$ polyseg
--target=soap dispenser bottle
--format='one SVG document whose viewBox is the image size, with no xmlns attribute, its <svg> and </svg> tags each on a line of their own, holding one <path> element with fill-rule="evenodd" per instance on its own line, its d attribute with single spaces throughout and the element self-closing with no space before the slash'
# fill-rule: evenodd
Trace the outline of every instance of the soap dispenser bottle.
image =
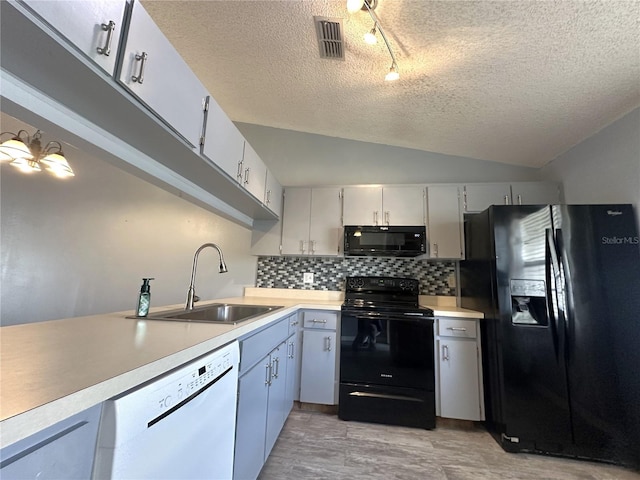
<svg viewBox="0 0 640 480">
<path fill-rule="evenodd" d="M 143 283 L 141 287 L 138 299 L 136 314 L 137 317 L 146 317 L 148 313 L 150 305 L 150 286 L 149 282 L 155 278 L 143 278 Z"/>
</svg>

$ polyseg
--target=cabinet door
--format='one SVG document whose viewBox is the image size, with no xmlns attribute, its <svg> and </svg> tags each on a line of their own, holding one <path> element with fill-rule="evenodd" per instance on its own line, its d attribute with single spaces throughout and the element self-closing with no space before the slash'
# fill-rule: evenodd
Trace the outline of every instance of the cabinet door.
<svg viewBox="0 0 640 480">
<path fill-rule="evenodd" d="M 122 53 L 122 66 L 118 81 L 145 104 L 189 143 L 193 147 L 199 146 L 204 116 L 204 100 L 207 95 L 207 91 L 150 17 L 139 2 L 134 2 L 132 9 L 125 49 Z"/>
<path fill-rule="evenodd" d="M 383 187 L 383 211 L 380 224 L 391 225 L 397 226 L 408 225 L 412 226 L 425 224 L 425 208 L 424 187 Z"/>
<path fill-rule="evenodd" d="M 382 207 L 382 187 L 370 187 L 344 187 L 343 225 L 382 225 L 384 221 Z"/>
<path fill-rule="evenodd" d="M 440 402 L 441 416 L 445 418 L 472 420 L 481 420 L 480 393 L 478 366 L 478 353 L 475 339 L 447 338 L 440 338 L 439 343 Z"/>
<path fill-rule="evenodd" d="M 560 192 L 560 184 L 553 182 L 525 182 L 521 183 L 515 183 L 511 185 L 512 191 L 513 204 L 520 205 L 535 205 L 556 204 L 561 203 Z"/>
<path fill-rule="evenodd" d="M 282 214 L 282 195 L 283 191 L 282 187 L 278 181 L 268 169 L 266 175 L 266 183 L 264 200 L 264 204 L 273 212 L 279 216 Z"/>
<path fill-rule="evenodd" d="M 311 330 L 303 330 L 303 339 L 300 388 L 300 402 L 333 405 L 335 402 L 336 362 L 336 331 Z"/>
<path fill-rule="evenodd" d="M 464 190 L 464 212 L 480 212 L 492 205 L 500 205 L 511 204 L 511 189 L 510 184 L 485 184 L 465 185 Z"/>
<path fill-rule="evenodd" d="M 239 385 L 234 466 L 234 479 L 248 479 L 257 477 L 264 463 L 266 427 L 270 374 L 270 356 L 263 359 L 239 379 Z"/>
<path fill-rule="evenodd" d="M 265 445 L 265 449 L 263 453 L 265 462 L 276 441 L 288 414 L 288 410 L 285 414 L 286 398 L 286 383 L 287 353 L 286 342 L 282 342 L 271 354 L 271 383 L 269 387 L 268 410 L 267 415 Z"/>
<path fill-rule="evenodd" d="M 295 255 L 306 254 L 308 250 L 310 216 L 311 194 L 311 188 L 286 188 L 284 196 L 284 202 L 282 220 L 282 254 L 287 255 Z"/>
<path fill-rule="evenodd" d="M 66 38 L 96 64 L 110 75 L 114 74 L 115 67 L 123 25 L 124 13 L 126 4 L 126 0 L 85 0 L 81 1 L 55 0 L 26 0 L 25 4 L 59 33 Z"/>
<path fill-rule="evenodd" d="M 4 448 L 0 452 L 1 463 L 0 470 L 0 478 L 7 480 L 35 478 L 44 479 L 86 479 L 91 478 L 92 469 L 96 445 L 101 405 L 97 406 L 75 415 L 24 439 Z"/>
<path fill-rule="evenodd" d="M 242 177 L 241 164 L 243 158 L 244 148 L 244 138 L 240 132 L 217 103 L 212 97 L 208 97 L 207 102 L 208 102 L 206 124 L 204 139 L 201 152 L 206 158 L 210 160 L 236 181 L 240 181 Z"/>
<path fill-rule="evenodd" d="M 427 191 L 428 227 L 428 238 L 430 243 L 429 254 L 430 258 L 450 258 L 459 259 L 463 257 L 462 226 L 462 217 L 460 206 L 458 185 L 444 185 L 442 186 L 428 186 Z"/>
<path fill-rule="evenodd" d="M 264 163 L 249 143 L 245 141 L 243 164 L 243 178 L 242 182 L 247 191 L 251 193 L 255 198 L 262 202 L 264 201 L 267 169 Z"/>
<path fill-rule="evenodd" d="M 325 188 L 313 188 L 311 194 L 310 222 L 309 231 L 309 253 L 315 255 L 338 255 L 343 244 L 343 232 L 341 219 L 342 207 L 341 188 L 336 188 L 329 187 Z"/>
</svg>

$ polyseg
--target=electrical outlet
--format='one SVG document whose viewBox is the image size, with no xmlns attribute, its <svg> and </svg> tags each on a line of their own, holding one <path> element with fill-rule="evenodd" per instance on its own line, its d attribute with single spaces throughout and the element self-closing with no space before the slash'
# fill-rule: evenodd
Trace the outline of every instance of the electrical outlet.
<svg viewBox="0 0 640 480">
<path fill-rule="evenodd" d="M 312 284 L 314 280 L 314 274 L 312 273 L 303 273 L 303 283 L 306 284 Z"/>
<path fill-rule="evenodd" d="M 456 280 L 455 273 L 454 275 L 453 273 L 449 275 L 448 280 L 448 286 L 451 288 L 455 288 L 456 286 Z"/>
</svg>

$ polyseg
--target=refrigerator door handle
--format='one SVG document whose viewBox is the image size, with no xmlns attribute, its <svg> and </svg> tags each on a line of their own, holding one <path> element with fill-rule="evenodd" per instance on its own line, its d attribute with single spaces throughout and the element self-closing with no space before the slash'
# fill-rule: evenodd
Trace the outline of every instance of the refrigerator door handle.
<svg viewBox="0 0 640 480">
<path fill-rule="evenodd" d="M 545 249 L 545 255 L 546 259 L 545 264 L 546 290 L 548 315 L 550 319 L 550 325 L 556 359 L 559 357 L 559 336 L 558 321 L 559 311 L 557 295 L 557 284 L 556 280 L 559 272 L 559 265 L 556 247 L 552 229 L 548 228 L 545 231 L 546 236 Z"/>
<path fill-rule="evenodd" d="M 566 361 L 568 362 L 570 351 L 568 343 L 569 341 L 569 321 L 570 317 L 569 312 L 569 304 L 567 295 L 571 293 L 570 288 L 570 282 L 567 282 L 567 277 L 565 265 L 563 261 L 564 244 L 563 239 L 563 233 L 561 229 L 555 229 L 555 235 L 557 248 L 559 259 L 558 265 L 559 267 L 559 278 L 561 287 L 560 306 L 560 310 L 563 322 L 563 337 L 564 353 Z"/>
</svg>

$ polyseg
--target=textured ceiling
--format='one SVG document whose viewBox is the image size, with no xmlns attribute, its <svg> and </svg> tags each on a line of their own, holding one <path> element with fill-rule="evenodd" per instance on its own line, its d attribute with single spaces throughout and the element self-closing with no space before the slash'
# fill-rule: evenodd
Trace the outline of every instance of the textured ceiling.
<svg viewBox="0 0 640 480">
<path fill-rule="evenodd" d="M 383 81 L 391 62 L 383 43 L 369 47 L 361 38 L 373 26 L 367 12 L 347 13 L 345 0 L 261 1 L 189 1 L 143 0 L 143 5 L 232 120 L 293 130 L 519 165 L 541 166 L 640 104 L 640 1 L 592 1 L 474 1 L 380 0 L 376 11 L 398 61 L 401 78 L 395 82 Z M 313 18 L 317 15 L 344 19 L 345 61 L 320 59 Z"/>
</svg>

